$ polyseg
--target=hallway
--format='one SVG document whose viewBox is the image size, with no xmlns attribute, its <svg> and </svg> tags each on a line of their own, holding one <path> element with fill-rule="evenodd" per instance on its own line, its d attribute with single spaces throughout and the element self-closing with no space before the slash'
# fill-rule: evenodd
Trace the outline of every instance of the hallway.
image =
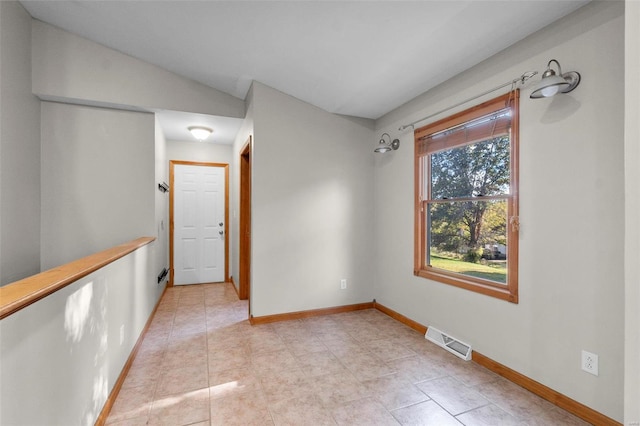
<svg viewBox="0 0 640 426">
<path fill-rule="evenodd" d="M 465 362 L 425 340 L 424 336 L 374 309 L 253 326 L 247 320 L 247 301 L 239 301 L 232 284 L 227 283 L 167 288 L 107 420 L 112 425 L 374 425 L 584 425 L 583 421 L 472 362 Z"/>
</svg>

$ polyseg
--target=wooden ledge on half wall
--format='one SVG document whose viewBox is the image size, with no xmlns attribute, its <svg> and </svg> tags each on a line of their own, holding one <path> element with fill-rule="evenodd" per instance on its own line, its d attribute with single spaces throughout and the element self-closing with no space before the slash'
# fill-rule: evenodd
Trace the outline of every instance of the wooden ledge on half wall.
<svg viewBox="0 0 640 426">
<path fill-rule="evenodd" d="M 156 237 L 141 237 L 131 241 L 90 255 L 40 273 L 6 285 L 0 288 L 0 320 L 26 307 L 103 267 L 154 241 Z"/>
</svg>

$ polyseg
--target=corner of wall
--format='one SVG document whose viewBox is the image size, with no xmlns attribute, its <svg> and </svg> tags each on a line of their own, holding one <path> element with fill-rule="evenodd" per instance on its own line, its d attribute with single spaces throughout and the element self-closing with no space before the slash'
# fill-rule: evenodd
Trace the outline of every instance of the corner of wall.
<svg viewBox="0 0 640 426">
<path fill-rule="evenodd" d="M 625 203 L 625 359 L 624 422 L 629 425 L 640 424 L 640 352 L 640 224 L 638 220 L 640 216 L 640 129 L 640 84 L 637 77 L 640 73 L 640 1 L 625 1 L 625 8 Z"/>
</svg>

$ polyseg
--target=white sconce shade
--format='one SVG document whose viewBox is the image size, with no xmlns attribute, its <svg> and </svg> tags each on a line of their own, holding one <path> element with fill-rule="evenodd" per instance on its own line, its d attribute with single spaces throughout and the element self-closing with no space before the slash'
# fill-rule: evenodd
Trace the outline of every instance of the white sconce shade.
<svg viewBox="0 0 640 426">
<path fill-rule="evenodd" d="M 567 93 L 573 90 L 579 83 L 581 78 L 579 72 L 571 71 L 563 74 L 559 62 L 553 59 L 548 62 L 546 71 L 543 73 L 541 81 L 535 85 L 530 97 L 530 98 L 535 99 L 554 96 L 558 93 Z M 556 63 L 558 70 L 558 74 L 551 67 L 552 61 Z"/>
</svg>

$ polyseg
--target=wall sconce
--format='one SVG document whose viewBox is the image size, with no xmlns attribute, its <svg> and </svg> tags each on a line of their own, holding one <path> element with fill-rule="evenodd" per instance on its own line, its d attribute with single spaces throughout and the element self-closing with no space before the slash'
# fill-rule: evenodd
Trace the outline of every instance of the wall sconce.
<svg viewBox="0 0 640 426">
<path fill-rule="evenodd" d="M 391 140 L 389 133 L 383 133 L 379 141 L 379 145 L 373 152 L 380 153 L 385 153 L 392 150 L 397 150 L 400 145 L 399 139 Z M 386 134 L 387 140 L 384 139 Z"/>
<path fill-rule="evenodd" d="M 164 193 L 169 192 L 170 187 L 169 186 L 166 182 L 163 182 L 158 184 L 158 189 L 162 192 Z"/>
<path fill-rule="evenodd" d="M 576 88 L 580 81 L 581 77 L 579 73 L 574 71 L 570 71 L 563 74 L 561 70 L 561 66 L 557 60 L 553 59 L 548 62 L 546 71 L 542 75 L 541 81 L 535 85 L 530 97 L 530 98 L 534 99 L 553 96 L 558 93 L 567 93 Z M 558 73 L 551 69 L 552 61 L 557 65 Z"/>
<path fill-rule="evenodd" d="M 206 140 L 211 134 L 212 134 L 213 130 L 209 128 L 200 126 L 192 126 L 188 128 L 188 129 L 197 140 L 202 141 Z"/>
</svg>

